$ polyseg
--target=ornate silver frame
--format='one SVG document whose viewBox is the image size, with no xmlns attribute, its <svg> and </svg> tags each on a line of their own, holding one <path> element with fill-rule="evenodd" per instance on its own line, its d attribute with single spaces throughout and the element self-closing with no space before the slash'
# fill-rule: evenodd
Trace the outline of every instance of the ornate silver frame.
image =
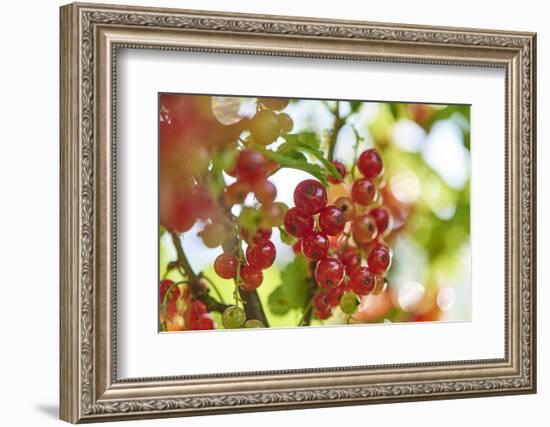
<svg viewBox="0 0 550 427">
<path fill-rule="evenodd" d="M 90 4 L 73 4 L 61 7 L 61 80 L 60 84 L 61 186 L 60 376 L 61 390 L 61 419 L 74 423 L 82 422 L 375 403 L 536 392 L 536 176 L 535 105 L 536 35 L 527 33 L 298 18 Z M 504 68 L 506 73 L 506 176 L 506 285 L 505 357 L 501 359 L 266 372 L 185 377 L 118 380 L 116 374 L 116 309 L 115 154 L 116 51 L 120 47 L 303 57 L 455 65 Z"/>
</svg>

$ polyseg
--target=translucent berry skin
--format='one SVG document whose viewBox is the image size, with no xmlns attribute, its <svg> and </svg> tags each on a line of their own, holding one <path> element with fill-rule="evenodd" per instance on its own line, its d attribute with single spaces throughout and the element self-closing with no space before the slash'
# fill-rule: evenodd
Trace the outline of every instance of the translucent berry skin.
<svg viewBox="0 0 550 427">
<path fill-rule="evenodd" d="M 345 271 L 344 270 L 344 265 L 340 260 L 332 258 L 325 258 L 318 262 L 315 271 L 315 280 L 322 288 L 327 289 L 331 289 L 337 287 L 343 280 Z"/>
<path fill-rule="evenodd" d="M 328 294 L 324 292 L 323 292 L 316 294 L 313 300 L 313 304 L 316 310 L 321 311 L 325 311 L 330 310 L 331 306 L 328 299 Z"/>
<path fill-rule="evenodd" d="M 327 204 L 327 193 L 325 187 L 318 181 L 311 179 L 300 182 L 296 187 L 294 193 L 294 200 L 295 206 L 310 215 L 319 213 Z"/>
<path fill-rule="evenodd" d="M 237 267 L 239 263 L 238 259 L 236 256 L 224 253 L 217 257 L 214 263 L 214 269 L 217 275 L 225 279 L 231 279 L 235 277 L 237 272 Z"/>
<path fill-rule="evenodd" d="M 254 193 L 257 200 L 263 205 L 265 205 L 273 203 L 275 199 L 277 194 L 277 190 L 274 184 L 270 182 L 267 178 L 266 180 L 260 180 L 254 183 L 253 188 Z"/>
<path fill-rule="evenodd" d="M 369 211 L 369 215 L 373 217 L 376 223 L 378 231 L 378 235 L 383 235 L 387 232 L 390 231 L 390 227 L 391 217 L 387 209 L 382 207 L 378 207 Z"/>
<path fill-rule="evenodd" d="M 341 298 L 345 291 L 344 287 L 341 285 L 339 286 L 334 288 L 328 291 L 327 294 L 328 301 L 331 306 L 338 306 L 340 303 Z"/>
<path fill-rule="evenodd" d="M 341 210 L 334 206 L 330 205 L 322 209 L 319 215 L 319 225 L 322 231 L 328 235 L 335 236 L 339 234 L 344 230 L 346 222 L 344 215 Z"/>
<path fill-rule="evenodd" d="M 340 197 L 334 201 L 334 205 L 342 212 L 346 221 L 351 221 L 355 216 L 355 207 L 351 199 L 348 197 L 342 196 L 344 197 Z"/>
<path fill-rule="evenodd" d="M 246 250 L 246 258 L 249 266 L 261 270 L 269 268 L 273 264 L 275 260 L 276 254 L 276 248 L 274 244 L 269 240 L 259 240 L 258 242 L 248 246 Z"/>
<path fill-rule="evenodd" d="M 335 167 L 342 178 L 343 179 L 338 179 L 331 175 L 327 175 L 327 179 L 330 183 L 337 184 L 341 183 L 348 173 L 344 164 L 336 160 L 332 162 Z"/>
<path fill-rule="evenodd" d="M 353 202 L 361 205 L 366 206 L 372 203 L 376 196 L 376 189 L 374 185 L 371 180 L 367 178 L 363 178 L 355 181 L 352 187 L 351 194 Z"/>
<path fill-rule="evenodd" d="M 301 254 L 301 249 L 302 241 L 303 240 L 299 239 L 292 245 L 293 253 L 296 254 Z"/>
<path fill-rule="evenodd" d="M 375 286 L 375 278 L 373 273 L 366 267 L 359 267 L 354 270 L 351 274 L 349 284 L 350 289 L 358 295 L 367 295 L 372 292 Z"/>
<path fill-rule="evenodd" d="M 284 223 L 286 231 L 293 237 L 300 237 L 304 236 L 308 232 L 312 231 L 314 223 L 313 217 L 309 214 L 295 207 L 296 208 L 290 208 L 286 213 L 284 219 Z"/>
<path fill-rule="evenodd" d="M 381 157 L 376 149 L 370 149 L 365 151 L 359 156 L 358 163 L 358 168 L 364 177 L 369 178 L 373 178 L 377 177 L 381 175 L 383 171 L 383 163 Z"/>
<path fill-rule="evenodd" d="M 348 275 L 356 268 L 360 266 L 361 260 L 360 256 L 356 248 L 352 247 L 347 247 L 340 255 L 340 259 L 346 268 Z"/>
<path fill-rule="evenodd" d="M 236 164 L 236 168 L 237 178 L 241 181 L 249 182 L 251 183 L 256 181 L 265 177 L 263 166 L 265 165 L 266 161 L 265 157 L 259 152 L 252 150 L 244 150 L 239 153 Z"/>
<path fill-rule="evenodd" d="M 329 249 L 330 243 L 328 237 L 323 233 L 313 231 L 308 233 L 303 237 L 302 241 L 301 248 L 303 255 L 313 261 L 317 261 L 321 259 L 326 257 Z"/>
<path fill-rule="evenodd" d="M 392 255 L 388 247 L 382 244 L 378 244 L 372 249 L 368 255 L 367 260 L 367 264 L 372 272 L 376 274 L 381 274 L 385 272 L 390 268 Z"/>
<path fill-rule="evenodd" d="M 251 291 L 258 288 L 262 284 L 263 280 L 263 274 L 260 269 L 245 265 L 241 267 L 240 274 L 242 282 L 240 285 L 241 288 L 246 291 Z"/>
<path fill-rule="evenodd" d="M 325 320 L 329 318 L 331 314 L 331 312 L 330 308 L 327 310 L 323 311 L 315 310 L 315 317 L 319 319 L 320 320 Z"/>
<path fill-rule="evenodd" d="M 366 214 L 358 217 L 353 220 L 351 227 L 351 232 L 354 239 L 358 244 L 364 244 L 368 243 L 372 241 L 377 237 L 378 231 L 375 220 L 370 215 Z"/>
</svg>

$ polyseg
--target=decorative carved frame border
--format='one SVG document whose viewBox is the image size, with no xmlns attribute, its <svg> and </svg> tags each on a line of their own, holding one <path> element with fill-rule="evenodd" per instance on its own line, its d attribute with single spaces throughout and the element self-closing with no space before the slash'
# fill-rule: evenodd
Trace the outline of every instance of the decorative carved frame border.
<svg viewBox="0 0 550 427">
<path fill-rule="evenodd" d="M 61 392 L 61 418 L 72 423 L 80 422 L 298 408 L 536 392 L 536 212 L 535 69 L 536 35 L 530 33 L 444 28 L 271 16 L 234 14 L 91 4 L 73 4 L 61 7 L 61 80 L 60 84 L 61 188 L 60 372 Z M 184 377 L 117 380 L 116 373 L 116 175 L 115 139 L 116 135 L 116 49 L 123 47 L 339 59 L 499 67 L 506 69 L 506 265 L 505 355 L 502 359 L 269 372 Z"/>
</svg>

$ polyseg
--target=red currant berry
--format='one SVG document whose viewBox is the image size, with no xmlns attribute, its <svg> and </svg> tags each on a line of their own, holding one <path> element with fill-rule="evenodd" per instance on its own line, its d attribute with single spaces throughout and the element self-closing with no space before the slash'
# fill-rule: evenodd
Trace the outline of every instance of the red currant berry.
<svg viewBox="0 0 550 427">
<path fill-rule="evenodd" d="M 331 308 L 328 298 L 328 294 L 324 292 L 323 292 L 316 294 L 313 300 L 313 304 L 316 310 L 321 312 L 330 311 L 330 306 Z"/>
<path fill-rule="evenodd" d="M 378 231 L 378 235 L 381 236 L 385 233 L 390 230 L 390 225 L 391 217 L 387 209 L 382 207 L 378 207 L 370 210 L 369 215 L 373 217 L 376 223 Z"/>
<path fill-rule="evenodd" d="M 292 236 L 297 237 L 301 237 L 313 229 L 314 221 L 312 216 L 298 208 L 290 208 L 286 213 L 284 219 L 284 224 L 287 232 Z"/>
<path fill-rule="evenodd" d="M 174 286 L 171 290 L 167 297 L 167 302 L 166 307 L 167 317 L 172 318 L 176 315 L 178 311 L 177 306 L 177 301 L 180 295 L 180 290 L 178 286 Z M 160 303 L 163 304 L 165 299 L 166 293 L 171 286 L 175 283 L 171 280 L 166 279 L 160 282 Z"/>
<path fill-rule="evenodd" d="M 338 184 L 342 183 L 347 173 L 346 168 L 344 164 L 336 160 L 332 162 L 335 167 L 342 178 L 343 179 L 338 179 L 331 175 L 327 175 L 327 177 L 328 181 L 334 184 Z"/>
<path fill-rule="evenodd" d="M 331 312 L 330 308 L 325 311 L 323 311 L 315 310 L 315 315 L 317 319 L 321 320 L 325 320 L 329 318 L 331 314 Z"/>
<path fill-rule="evenodd" d="M 241 181 L 253 182 L 257 180 L 265 178 L 264 172 L 263 168 L 266 162 L 265 157 L 260 153 L 256 151 L 247 149 L 240 152 L 236 164 L 236 170 L 238 179 Z"/>
<path fill-rule="evenodd" d="M 168 290 L 174 283 L 172 280 L 166 279 L 165 280 L 161 280 L 159 285 L 160 299 L 161 303 L 162 303 Z M 176 293 L 176 299 L 179 294 L 179 289 L 178 287 L 174 287 L 168 299 L 172 299 Z"/>
<path fill-rule="evenodd" d="M 312 231 L 312 232 L 306 234 L 302 239 L 302 243 L 301 247 L 303 255 L 310 259 L 310 260 L 317 261 L 323 258 L 325 258 L 328 252 L 330 244 L 328 237 L 324 234 L 319 232 Z"/>
<path fill-rule="evenodd" d="M 196 329 L 199 330 L 210 330 L 215 329 L 215 325 L 213 320 L 210 317 L 206 316 L 201 316 L 198 320 L 196 324 Z"/>
<path fill-rule="evenodd" d="M 366 206 L 372 203 L 376 196 L 376 189 L 374 185 L 371 180 L 367 178 L 356 180 L 353 184 L 351 192 L 353 202 L 361 205 Z"/>
<path fill-rule="evenodd" d="M 246 257 L 248 264 L 252 267 L 263 270 L 270 267 L 273 263 L 275 259 L 276 255 L 276 249 L 274 244 L 269 240 L 261 240 L 256 243 L 248 246 L 246 250 Z"/>
<path fill-rule="evenodd" d="M 160 210 L 160 219 L 162 224 L 167 228 L 172 229 L 180 233 L 188 231 L 195 223 L 196 217 L 189 207 L 189 194 L 180 194 L 168 185 L 161 185 L 160 190 L 159 208 Z"/>
<path fill-rule="evenodd" d="M 340 302 L 341 298 L 345 291 L 344 287 L 340 285 L 341 286 L 339 286 L 328 291 L 327 294 L 328 301 L 331 306 L 336 306 L 340 304 Z"/>
<path fill-rule="evenodd" d="M 273 203 L 276 197 L 277 191 L 275 185 L 266 179 L 267 180 L 261 180 L 254 183 L 253 189 L 255 196 L 259 203 L 263 205 L 267 205 Z"/>
<path fill-rule="evenodd" d="M 378 244 L 372 249 L 368 255 L 367 259 L 367 263 L 371 271 L 376 274 L 380 274 L 386 272 L 389 268 L 391 264 L 391 259 L 392 257 L 391 252 L 388 247 L 382 244 Z"/>
<path fill-rule="evenodd" d="M 325 187 L 318 181 L 312 179 L 308 179 L 299 183 L 295 189 L 294 194 L 294 202 L 296 207 L 311 215 L 319 213 L 327 204 L 327 193 Z"/>
<path fill-rule="evenodd" d="M 237 256 L 225 253 L 217 257 L 214 263 L 214 269 L 217 275 L 225 279 L 231 279 L 235 277 L 237 272 L 237 268 L 239 263 Z"/>
<path fill-rule="evenodd" d="M 377 235 L 377 228 L 375 220 L 369 215 L 365 214 L 358 217 L 354 219 L 352 223 L 351 228 L 352 235 L 355 241 L 359 244 L 363 244 L 368 243 L 375 239 Z"/>
<path fill-rule="evenodd" d="M 251 291 L 256 289 L 262 284 L 263 280 L 263 274 L 261 270 L 257 268 L 251 266 L 245 265 L 240 268 L 240 275 L 242 282 L 240 285 L 241 288 L 246 291 Z"/>
<path fill-rule="evenodd" d="M 340 256 L 340 259 L 346 268 L 348 275 L 356 268 L 360 266 L 361 260 L 360 256 L 356 248 L 350 246 L 343 251 Z"/>
<path fill-rule="evenodd" d="M 334 201 L 334 204 L 343 214 L 346 222 L 351 221 L 355 216 L 355 207 L 353 204 L 351 199 L 347 197 L 340 197 Z"/>
<path fill-rule="evenodd" d="M 250 234 L 246 228 L 241 228 L 240 233 L 242 237 L 249 245 L 253 243 L 257 243 L 262 240 L 269 240 L 272 235 L 272 229 L 257 228 L 253 236 L 250 238 Z"/>
<path fill-rule="evenodd" d="M 327 289 L 331 289 L 339 285 L 343 281 L 344 275 L 344 266 L 340 260 L 332 258 L 325 258 L 318 262 L 315 271 L 315 280 L 322 288 Z"/>
<path fill-rule="evenodd" d="M 208 312 L 206 305 L 201 301 L 199 300 L 195 300 L 191 305 L 191 311 L 193 315 L 197 317 L 202 315 Z"/>
<path fill-rule="evenodd" d="M 366 267 L 359 267 L 354 270 L 351 274 L 349 284 L 350 289 L 358 295 L 366 295 L 372 292 L 374 288 L 375 284 L 375 278 L 372 272 Z"/>
<path fill-rule="evenodd" d="M 295 254 L 301 254 L 302 240 L 300 239 L 298 239 L 293 245 L 292 247 Z"/>
<path fill-rule="evenodd" d="M 326 207 L 322 209 L 319 215 L 319 225 L 322 231 L 328 235 L 335 236 L 339 234 L 344 230 L 346 222 L 344 215 L 341 210 L 336 207 L 331 205 Z"/>
<path fill-rule="evenodd" d="M 383 163 L 381 157 L 376 149 L 370 149 L 365 151 L 359 156 L 358 163 L 358 167 L 361 173 L 367 178 L 373 178 L 377 177 L 382 173 L 383 169 Z"/>
</svg>

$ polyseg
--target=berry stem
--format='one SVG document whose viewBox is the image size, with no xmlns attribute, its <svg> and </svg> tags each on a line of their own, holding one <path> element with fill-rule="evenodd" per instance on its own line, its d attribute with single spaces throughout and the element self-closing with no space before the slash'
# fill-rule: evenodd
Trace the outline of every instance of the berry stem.
<svg viewBox="0 0 550 427">
<path fill-rule="evenodd" d="M 334 110 L 331 110 L 335 116 L 334 118 L 333 129 L 331 130 L 329 142 L 328 159 L 331 163 L 334 159 L 334 153 L 336 146 L 338 134 L 340 130 L 346 122 L 340 115 L 340 110 L 339 106 L 341 106 L 337 100 Z"/>
<path fill-rule="evenodd" d="M 211 279 L 203 273 L 201 272 L 199 275 L 199 276 L 207 281 L 214 290 L 216 293 L 220 301 L 220 302 L 225 303 L 222 295 L 218 288 L 212 280 L 213 279 Z"/>
<path fill-rule="evenodd" d="M 314 277 L 316 262 L 310 262 L 309 265 L 310 273 L 310 277 L 308 281 L 308 285 L 306 299 L 306 305 L 304 306 L 303 315 L 298 324 L 298 326 L 310 326 L 313 312 L 313 304 L 314 292 L 317 287 Z"/>
<path fill-rule="evenodd" d="M 352 180 L 355 180 L 355 171 L 359 155 L 359 146 L 363 139 L 359 134 L 358 130 L 357 129 L 354 125 L 351 125 L 351 128 L 355 135 L 356 140 L 354 148 L 354 156 L 353 163 L 351 169 L 351 176 Z"/>
</svg>

